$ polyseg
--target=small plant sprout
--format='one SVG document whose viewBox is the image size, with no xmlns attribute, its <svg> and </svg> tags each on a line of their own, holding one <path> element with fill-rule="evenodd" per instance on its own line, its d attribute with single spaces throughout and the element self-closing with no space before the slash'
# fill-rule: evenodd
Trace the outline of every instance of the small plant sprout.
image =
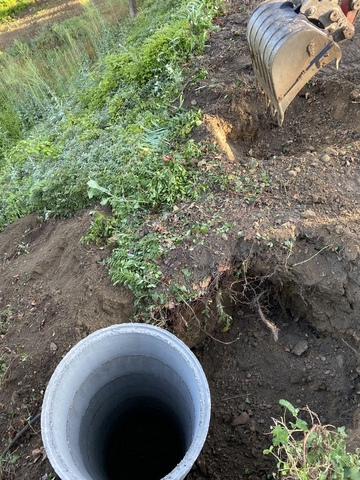
<svg viewBox="0 0 360 480">
<path fill-rule="evenodd" d="M 18 460 L 19 460 L 20 456 L 21 455 L 13 454 L 7 454 L 5 455 L 1 454 L 0 457 L 0 477 L 1 479 L 14 478 L 15 469 L 15 465 Z"/>
<path fill-rule="evenodd" d="M 318 416 L 307 407 L 301 408 L 296 408 L 289 402 L 285 400 L 278 401 L 285 409 L 284 415 L 279 419 L 273 419 L 275 424 L 272 428 L 272 445 L 262 453 L 266 455 L 270 454 L 275 457 L 277 464 L 277 473 L 273 473 L 273 478 L 283 478 L 289 480 L 341 480 L 345 479 L 360 480 L 360 459 L 358 453 L 347 453 L 346 448 L 346 435 L 344 426 L 337 428 L 331 425 L 323 425 Z M 286 417 L 290 413 L 290 420 Z"/>
<path fill-rule="evenodd" d="M 225 332 L 229 330 L 232 321 L 232 317 L 225 311 L 225 307 L 224 306 L 221 292 L 218 292 L 216 296 L 216 309 L 218 320 L 218 322 L 222 324 L 223 326 L 222 331 Z"/>
<path fill-rule="evenodd" d="M 6 371 L 7 366 L 4 357 L 0 356 L 0 383 L 1 385 L 1 381 Z"/>
<path fill-rule="evenodd" d="M 10 321 L 13 317 L 12 313 L 12 309 L 10 305 L 6 305 L 4 309 L 0 310 L 0 335 L 4 335 L 6 332 Z"/>
</svg>

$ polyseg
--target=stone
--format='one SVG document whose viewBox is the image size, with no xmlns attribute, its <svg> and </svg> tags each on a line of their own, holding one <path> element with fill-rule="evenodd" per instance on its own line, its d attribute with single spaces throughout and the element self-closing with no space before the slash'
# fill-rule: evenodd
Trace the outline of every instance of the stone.
<svg viewBox="0 0 360 480">
<path fill-rule="evenodd" d="M 301 213 L 301 217 L 307 219 L 314 218 L 316 217 L 316 213 L 312 210 L 308 209 Z"/>
<path fill-rule="evenodd" d="M 345 361 L 344 356 L 340 354 L 336 356 L 336 360 L 339 367 L 339 368 L 343 368 L 345 363 Z"/>
<path fill-rule="evenodd" d="M 297 356 L 301 356 L 308 348 L 308 342 L 305 340 L 299 340 L 294 347 L 291 352 L 292 353 Z"/>
<path fill-rule="evenodd" d="M 360 89 L 357 88 L 350 92 L 350 97 L 351 101 L 356 102 L 356 101 L 360 101 Z"/>
<path fill-rule="evenodd" d="M 249 417 L 248 413 L 244 411 L 232 421 L 231 425 L 234 426 L 244 425 L 248 422 L 250 417 Z"/>
</svg>

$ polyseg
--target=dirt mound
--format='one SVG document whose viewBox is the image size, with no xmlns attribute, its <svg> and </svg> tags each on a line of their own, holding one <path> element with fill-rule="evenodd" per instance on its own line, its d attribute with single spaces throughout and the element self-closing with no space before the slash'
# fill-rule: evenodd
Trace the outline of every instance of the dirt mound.
<svg viewBox="0 0 360 480">
<path fill-rule="evenodd" d="M 284 126 L 279 129 L 255 85 L 245 34 L 250 7 L 237 0 L 228 5 L 228 12 L 217 20 L 219 28 L 212 33 L 205 54 L 198 60 L 208 75 L 184 92 L 185 104 L 204 110 L 204 123 L 195 133 L 196 138 L 219 143 L 224 153 L 221 160 L 230 173 L 233 165 L 242 166 L 245 179 L 250 170 L 258 171 L 265 186 L 255 202 L 246 201 L 246 184 L 239 185 L 239 192 L 222 192 L 209 204 L 184 205 L 181 212 L 192 223 L 216 212 L 224 228 L 205 234 L 202 242 L 184 241 L 173 250 L 162 267 L 164 274 L 175 281 L 190 264 L 198 282 L 205 278 L 222 280 L 227 296 L 223 301 L 225 312 L 233 318 L 229 330 L 222 333 L 223 324 L 208 333 L 199 330 L 200 323 L 178 321 L 170 327 L 193 347 L 207 374 L 212 395 L 212 418 L 209 438 L 188 479 L 263 479 L 275 466 L 261 454 L 269 441 L 267 434 L 273 416 L 279 414 L 278 399 L 285 398 L 299 406 L 308 405 L 327 422 L 352 427 L 356 439 L 358 420 L 360 284 L 359 250 L 360 156 L 360 112 L 357 93 L 360 82 L 360 34 L 343 47 L 344 56 L 340 72 L 328 68 L 306 86 L 287 111 Z M 91 223 L 91 210 L 85 210 L 72 218 L 43 222 L 35 215 L 17 221 L 0 234 L 1 279 L 0 284 L 0 407 L 1 451 L 5 449 L 25 424 L 39 412 L 46 384 L 60 359 L 76 342 L 96 329 L 129 320 L 134 310 L 131 294 L 125 288 L 112 286 L 104 262 L 108 252 L 100 248 L 84 246 L 80 241 Z M 21 455 L 16 462 L 4 464 L 4 479 L 47 479 L 53 471 L 43 455 L 39 424 L 35 421 L 11 449 L 11 455 Z M 263 321 L 263 316 L 281 329 L 277 343 Z M 242 272 L 241 283 L 235 279 L 238 272 Z"/>
<path fill-rule="evenodd" d="M 133 313 L 131 293 L 120 287 L 114 287 L 103 264 L 107 252 L 98 248 L 90 248 L 83 246 L 80 240 L 89 227 L 91 219 L 90 211 L 86 210 L 70 219 L 42 223 L 35 214 L 16 222 L 0 234 L 1 281 L 0 286 L 0 318 L 1 340 L 0 355 L 2 359 L 0 400 L 1 410 L 2 451 L 8 442 L 40 408 L 43 395 L 49 376 L 66 352 L 79 340 L 93 331 L 112 324 L 128 321 Z M 25 460 L 26 468 L 17 472 L 14 478 L 39 478 L 38 465 L 34 465 L 30 454 L 31 461 Z M 37 434 L 31 449 L 41 447 L 41 441 Z M 38 424 L 33 427 L 38 431 Z"/>
</svg>

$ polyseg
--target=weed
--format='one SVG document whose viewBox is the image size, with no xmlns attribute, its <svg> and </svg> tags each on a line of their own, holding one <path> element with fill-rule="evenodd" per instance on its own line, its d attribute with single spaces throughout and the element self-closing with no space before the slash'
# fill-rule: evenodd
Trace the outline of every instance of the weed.
<svg viewBox="0 0 360 480">
<path fill-rule="evenodd" d="M 242 194 L 245 203 L 250 204 L 259 198 L 265 185 L 260 181 L 256 175 L 254 176 L 244 175 L 237 179 L 236 184 L 236 188 L 238 192 Z"/>
<path fill-rule="evenodd" d="M 110 273 L 115 284 L 122 284 L 130 288 L 136 296 L 136 302 L 137 304 L 147 298 L 151 298 L 152 294 L 161 278 L 161 272 L 155 261 L 160 253 L 160 244 L 157 236 L 151 233 L 143 236 L 134 234 L 130 226 L 127 231 L 119 231 L 115 234 L 118 245 L 114 250 L 112 255 L 109 260 L 110 269 Z"/>
<path fill-rule="evenodd" d="M 10 321 L 13 317 L 12 309 L 10 305 L 6 305 L 0 312 L 0 335 L 2 335 L 6 334 L 9 324 Z"/>
<path fill-rule="evenodd" d="M 91 222 L 91 225 L 87 233 L 82 237 L 81 242 L 86 245 L 93 243 L 94 244 L 100 246 L 106 245 L 113 234 L 117 219 L 112 216 L 107 216 L 101 213 L 94 211 L 96 212 L 92 212 L 93 218 Z"/>
<path fill-rule="evenodd" d="M 17 345 L 16 348 L 16 353 L 18 357 L 19 357 L 21 362 L 25 362 L 27 361 L 29 357 L 27 353 L 24 350 L 24 346 L 22 345 Z"/>
<path fill-rule="evenodd" d="M 21 242 L 21 243 L 17 245 L 16 254 L 17 256 L 29 253 L 29 244 L 25 242 Z"/>
<path fill-rule="evenodd" d="M 67 215 L 99 201 L 112 209 L 112 216 L 106 217 L 99 213 L 94 215 L 90 229 L 82 241 L 106 245 L 111 238 L 112 254 L 108 261 L 112 281 L 128 286 L 135 294 L 137 303 L 143 300 L 152 305 L 157 301 L 162 275 L 157 262 L 185 233 L 153 231 L 146 232 L 143 227 L 153 215 L 172 210 L 177 203 L 196 200 L 212 186 L 211 169 L 197 169 L 197 160 L 204 155 L 204 146 L 187 138 L 193 129 L 201 123 L 201 112 L 184 110 L 181 105 L 182 87 L 187 74 L 186 66 L 194 53 L 201 52 L 210 29 L 212 18 L 218 10 L 216 3 L 205 0 L 180 1 L 170 0 L 146 0 L 136 18 L 113 26 L 107 23 L 92 3 L 86 6 L 84 15 L 63 24 L 56 25 L 49 34 L 27 44 L 19 43 L 0 58 L 0 230 L 20 216 L 33 212 L 46 216 Z M 181 285 L 168 295 L 189 298 L 194 294 Z M 192 234 L 205 235 L 211 222 L 194 224 Z M 217 184 L 229 182 L 225 170 Z M 26 253 L 29 245 L 23 244 L 17 253 Z M 207 76 L 203 70 L 199 77 Z"/>
<path fill-rule="evenodd" d="M 200 0 L 191 0 L 185 7 L 184 15 L 189 22 L 192 30 L 197 36 L 203 34 L 211 27 L 212 17 L 211 11 L 209 10 L 204 2 Z"/>
<path fill-rule="evenodd" d="M 286 265 L 291 256 L 292 255 L 294 246 L 296 241 L 296 237 L 294 235 L 289 239 L 285 240 L 283 244 L 283 248 L 287 251 L 287 254 L 285 264 Z"/>
<path fill-rule="evenodd" d="M 203 67 L 197 72 L 196 77 L 196 79 L 199 80 L 206 79 L 208 77 L 208 73 L 210 73 Z"/>
<path fill-rule="evenodd" d="M 223 324 L 222 331 L 225 332 L 229 329 L 232 321 L 232 317 L 227 312 L 226 314 L 225 308 L 223 303 L 222 294 L 221 292 L 218 292 L 216 296 L 216 309 L 218 320 L 219 323 Z"/>
<path fill-rule="evenodd" d="M 185 277 L 190 277 L 191 275 L 191 273 L 189 269 L 188 268 L 184 268 L 183 270 L 182 268 L 182 272 Z"/>
<path fill-rule="evenodd" d="M 0 454 L 0 478 L 9 479 L 15 478 L 15 469 L 16 463 L 19 459 L 21 455 L 13 454 L 9 454 L 9 453 L 4 456 Z"/>
<path fill-rule="evenodd" d="M 234 223 L 232 222 L 226 222 L 220 227 L 216 228 L 216 233 L 225 233 L 229 232 L 233 227 L 234 229 Z"/>
<path fill-rule="evenodd" d="M 6 362 L 4 358 L 5 357 L 0 356 L 0 379 L 2 378 L 6 371 Z"/>
<path fill-rule="evenodd" d="M 346 451 L 346 435 L 344 427 L 335 428 L 331 425 L 322 425 L 317 415 L 307 407 L 300 409 L 295 407 L 285 399 L 278 402 L 286 409 L 282 418 L 274 420 L 275 425 L 272 429 L 272 445 L 264 451 L 266 455 L 270 454 L 274 456 L 277 462 L 277 474 L 273 473 L 273 478 L 285 478 L 291 480 L 340 480 L 347 479 L 360 480 L 360 459 L 358 453 L 351 454 Z M 309 421 L 305 421 L 301 416 L 308 416 Z M 291 416 L 290 421 L 286 417 L 288 412 Z"/>
</svg>

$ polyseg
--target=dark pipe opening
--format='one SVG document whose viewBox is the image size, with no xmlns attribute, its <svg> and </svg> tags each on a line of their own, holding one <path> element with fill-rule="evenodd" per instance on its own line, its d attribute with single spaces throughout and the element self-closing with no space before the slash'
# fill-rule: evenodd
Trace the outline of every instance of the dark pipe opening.
<svg viewBox="0 0 360 480">
<path fill-rule="evenodd" d="M 86 461 L 87 469 L 94 479 L 103 480 L 160 480 L 172 471 L 182 460 L 188 450 L 191 439 L 186 413 L 182 412 L 177 403 L 180 397 L 173 393 L 169 396 L 165 392 L 171 391 L 171 387 L 158 378 L 135 374 L 117 378 L 102 387 L 91 400 L 83 416 L 80 434 L 81 442 L 82 456 Z"/>
<path fill-rule="evenodd" d="M 113 426 L 104 453 L 104 467 L 108 480 L 160 480 L 173 470 L 182 459 L 186 452 L 182 434 L 173 418 L 163 411 L 156 408 L 142 406 L 134 409 L 121 416 Z"/>
</svg>

